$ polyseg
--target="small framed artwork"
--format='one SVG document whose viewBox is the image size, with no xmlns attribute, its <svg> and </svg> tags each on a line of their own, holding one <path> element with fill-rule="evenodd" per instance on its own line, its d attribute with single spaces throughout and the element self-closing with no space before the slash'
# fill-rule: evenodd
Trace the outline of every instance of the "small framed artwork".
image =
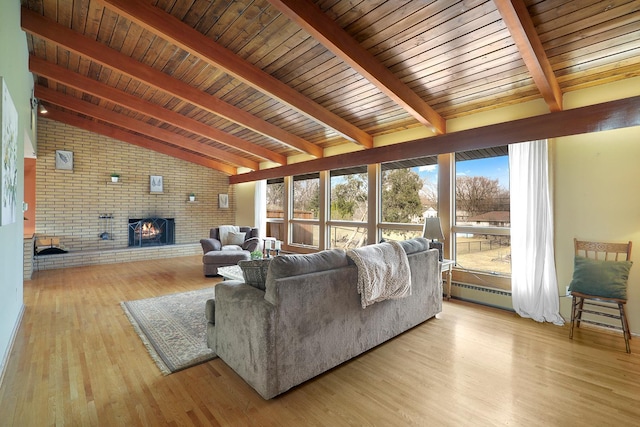
<svg viewBox="0 0 640 427">
<path fill-rule="evenodd" d="M 153 193 L 163 193 L 163 177 L 161 176 L 155 176 L 151 175 L 150 178 L 150 192 Z"/>
<path fill-rule="evenodd" d="M 55 155 L 55 168 L 59 170 L 73 170 L 73 152 L 64 150 L 56 150 Z"/>
<path fill-rule="evenodd" d="M 220 193 L 219 196 L 219 208 L 225 209 L 229 208 L 229 199 L 228 194 L 222 193 Z"/>
</svg>

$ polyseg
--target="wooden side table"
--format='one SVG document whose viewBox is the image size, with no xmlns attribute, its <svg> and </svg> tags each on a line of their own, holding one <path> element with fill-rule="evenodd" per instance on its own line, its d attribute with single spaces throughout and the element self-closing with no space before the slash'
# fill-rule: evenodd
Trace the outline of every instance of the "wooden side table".
<svg viewBox="0 0 640 427">
<path fill-rule="evenodd" d="M 452 270 L 455 264 L 454 260 L 443 259 L 443 261 L 439 262 L 441 277 L 443 272 L 446 273 L 446 286 L 447 288 L 446 299 L 450 301 L 451 295 L 451 290 Z"/>
</svg>

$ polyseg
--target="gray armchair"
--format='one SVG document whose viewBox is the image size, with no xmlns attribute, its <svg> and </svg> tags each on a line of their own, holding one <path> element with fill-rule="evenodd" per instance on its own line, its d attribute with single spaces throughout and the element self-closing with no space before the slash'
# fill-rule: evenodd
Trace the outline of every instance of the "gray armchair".
<svg viewBox="0 0 640 427">
<path fill-rule="evenodd" d="M 203 250 L 203 270 L 205 276 L 214 276 L 218 274 L 217 267 L 235 265 L 242 260 L 250 260 L 250 252 L 261 249 L 261 241 L 258 228 L 242 226 L 239 229 L 239 233 L 245 233 L 240 240 L 229 242 L 222 242 L 220 238 L 220 231 L 219 227 L 210 228 L 210 237 L 199 240 Z M 237 235 L 233 237 L 237 239 L 241 236 Z"/>
</svg>

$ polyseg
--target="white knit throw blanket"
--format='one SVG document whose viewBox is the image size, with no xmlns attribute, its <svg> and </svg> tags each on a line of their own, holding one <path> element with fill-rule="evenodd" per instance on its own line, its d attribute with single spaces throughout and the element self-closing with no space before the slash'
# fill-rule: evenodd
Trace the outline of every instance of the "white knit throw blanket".
<svg viewBox="0 0 640 427">
<path fill-rule="evenodd" d="M 366 246 L 347 251 L 347 255 L 353 260 L 358 269 L 358 292 L 361 296 L 361 303 L 363 308 L 385 299 L 398 299 L 411 295 L 411 281 L 410 270 L 407 256 L 401 245 L 396 242 L 386 242 L 378 244 Z"/>
<path fill-rule="evenodd" d="M 223 226 L 219 226 L 219 235 L 221 244 L 224 246 L 229 244 L 228 234 L 232 232 L 236 232 L 240 231 L 238 226 L 228 225 L 221 225 Z"/>
</svg>

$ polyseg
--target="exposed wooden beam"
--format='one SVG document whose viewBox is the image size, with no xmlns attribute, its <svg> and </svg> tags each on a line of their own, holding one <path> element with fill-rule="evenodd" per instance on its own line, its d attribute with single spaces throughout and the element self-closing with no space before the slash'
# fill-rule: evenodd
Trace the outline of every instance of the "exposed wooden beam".
<svg viewBox="0 0 640 427">
<path fill-rule="evenodd" d="M 219 116 L 308 154 L 318 157 L 324 156 L 322 148 L 244 111 L 147 65 L 143 64 L 104 45 L 88 38 L 68 28 L 58 24 L 54 21 L 22 7 L 21 24 L 23 30 L 35 36 L 51 42 L 128 76 Z"/>
<path fill-rule="evenodd" d="M 151 32 L 210 64 L 220 69 L 249 85 L 273 97 L 295 109 L 312 119 L 334 130 L 346 138 L 368 148 L 373 147 L 373 139 L 370 135 L 320 105 L 237 55 L 164 11 L 146 2 L 139 2 L 128 0 L 103 0 L 106 6 Z"/>
<path fill-rule="evenodd" d="M 444 134 L 446 130 L 446 120 L 398 78 L 372 54 L 361 46 L 357 41 L 331 19 L 315 4 L 308 0 L 269 0 L 270 3 L 280 10 L 283 14 L 296 23 L 332 52 L 361 74 L 421 123 L 434 129 L 437 134 Z"/>
<path fill-rule="evenodd" d="M 562 92 L 528 11 L 526 6 L 522 0 L 493 0 L 512 37 L 529 72 L 547 104 L 552 112 L 563 110 Z"/>
<path fill-rule="evenodd" d="M 239 174 L 230 178 L 230 184 L 233 184 L 327 170 L 380 163 L 469 150 L 493 147 L 507 144 L 596 132 L 636 126 L 640 126 L 640 96 L 568 110 L 502 123 L 391 145 L 292 164 L 285 166 Z"/>
<path fill-rule="evenodd" d="M 158 105 L 126 93 L 97 81 L 73 72 L 32 55 L 29 59 L 29 70 L 38 75 L 119 105 L 130 110 L 135 111 L 193 133 L 243 151 L 283 165 L 287 163 L 286 156 L 277 153 L 224 132 L 198 121 L 166 109 Z"/>
<path fill-rule="evenodd" d="M 46 115 L 40 115 L 41 118 L 49 119 L 70 125 L 91 132 L 102 135 L 163 154 L 189 162 L 220 171 L 228 175 L 236 175 L 237 169 L 231 166 L 206 157 L 177 148 L 158 141 L 98 122 L 86 119 L 74 114 L 60 110 L 56 108 L 51 108 Z"/>
<path fill-rule="evenodd" d="M 188 138 L 165 129 L 159 128 L 132 118 L 78 99 L 46 87 L 37 85 L 34 92 L 36 97 L 51 103 L 77 112 L 134 132 L 169 143 L 176 146 L 183 148 L 254 170 L 259 169 L 258 163 L 245 158 Z"/>
</svg>

